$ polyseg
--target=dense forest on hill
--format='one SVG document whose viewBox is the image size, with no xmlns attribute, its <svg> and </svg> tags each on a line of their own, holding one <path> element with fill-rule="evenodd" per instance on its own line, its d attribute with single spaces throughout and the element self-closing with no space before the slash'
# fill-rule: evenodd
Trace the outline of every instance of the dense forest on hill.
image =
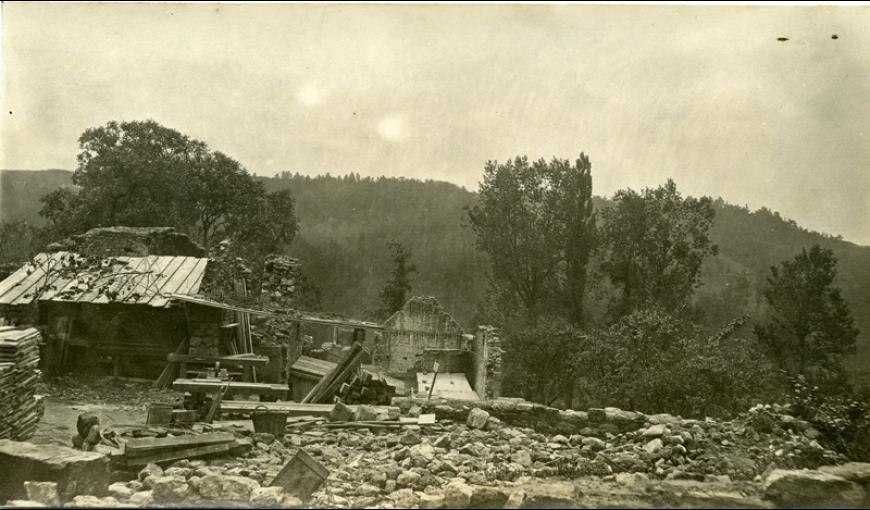
<svg viewBox="0 0 870 510">
<path fill-rule="evenodd" d="M 396 240 L 411 249 L 418 272 L 413 277 L 414 294 L 433 295 L 462 323 L 471 326 L 488 282 L 488 265 L 485 258 L 475 250 L 473 233 L 463 226 L 466 221 L 464 208 L 473 204 L 477 194 L 449 183 L 390 178 L 361 178 L 357 175 L 313 177 L 287 173 L 262 180 L 268 191 L 289 189 L 295 198 L 300 230 L 291 247 L 291 254 L 299 258 L 309 279 L 319 288 L 323 310 L 367 318 L 378 307 L 378 294 L 389 275 L 392 261 L 388 243 Z M 710 234 L 720 253 L 705 262 L 695 302 L 711 329 L 745 312 L 755 315 L 764 313 L 760 292 L 771 267 L 815 243 L 832 250 L 838 260 L 838 283 L 862 333 L 858 341 L 858 351 L 849 364 L 853 371 L 864 372 L 870 361 L 870 249 L 844 240 L 809 231 L 765 208 L 754 211 L 718 200 L 714 204 L 716 215 Z M 71 183 L 71 171 L 54 170 L 46 171 L 0 171 L 0 221 L 24 220 L 41 225 L 39 198 L 49 191 Z M 596 209 L 608 207 L 607 199 L 595 198 Z"/>
</svg>

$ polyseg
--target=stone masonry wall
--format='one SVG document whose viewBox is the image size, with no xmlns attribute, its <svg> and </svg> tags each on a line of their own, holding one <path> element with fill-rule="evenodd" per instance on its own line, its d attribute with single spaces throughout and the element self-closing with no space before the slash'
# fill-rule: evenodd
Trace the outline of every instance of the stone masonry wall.
<svg viewBox="0 0 870 510">
<path fill-rule="evenodd" d="M 414 297 L 409 300 L 402 309 L 387 320 L 384 325 L 383 336 L 383 345 L 387 352 L 380 357 L 381 363 L 389 373 L 405 374 L 413 370 L 419 356 L 427 349 L 467 349 L 462 328 L 441 306 L 434 297 Z"/>
</svg>

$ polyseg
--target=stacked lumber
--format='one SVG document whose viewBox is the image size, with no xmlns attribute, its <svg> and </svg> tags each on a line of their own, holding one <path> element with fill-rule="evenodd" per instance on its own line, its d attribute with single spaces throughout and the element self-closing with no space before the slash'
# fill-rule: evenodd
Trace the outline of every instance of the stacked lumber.
<svg viewBox="0 0 870 510">
<path fill-rule="evenodd" d="M 337 364 L 335 368 L 325 375 L 303 399 L 301 403 L 331 403 L 345 382 L 353 376 L 368 353 L 358 341 L 351 348 L 341 361 Z"/>
<path fill-rule="evenodd" d="M 32 436 L 43 413 L 41 398 L 35 395 L 36 386 L 40 375 L 38 368 L 40 335 L 36 328 L 22 328 L 4 327 L 0 332 L 0 438 L 19 440 L 26 440 Z"/>
<path fill-rule="evenodd" d="M 246 447 L 250 444 L 236 439 L 232 433 L 224 432 L 215 432 L 215 433 L 184 435 L 175 437 L 131 439 L 125 442 L 124 454 L 127 467 L 137 467 L 144 466 L 150 463 L 160 463 L 224 453 L 232 453 Z"/>
<path fill-rule="evenodd" d="M 389 384 L 384 375 L 378 372 L 362 368 L 360 368 L 357 374 L 353 377 L 349 383 L 342 384 L 338 392 L 338 396 L 347 404 L 356 404 L 389 405 L 396 394 L 396 389 L 395 385 Z"/>
</svg>

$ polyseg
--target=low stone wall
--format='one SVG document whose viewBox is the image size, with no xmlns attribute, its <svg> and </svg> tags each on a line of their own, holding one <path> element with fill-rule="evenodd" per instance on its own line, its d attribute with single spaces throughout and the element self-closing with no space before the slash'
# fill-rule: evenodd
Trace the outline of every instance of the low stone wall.
<svg viewBox="0 0 870 510">
<path fill-rule="evenodd" d="M 603 436 L 608 433 L 617 434 L 637 430 L 649 422 L 677 420 L 669 415 L 657 415 L 649 417 L 639 412 L 624 411 L 616 408 L 591 409 L 587 411 L 561 410 L 519 399 L 504 398 L 481 401 L 475 401 L 398 397 L 393 399 L 393 405 L 398 406 L 405 412 L 415 405 L 420 407 L 423 413 L 435 413 L 438 419 L 450 419 L 464 423 L 470 411 L 475 408 L 484 410 L 502 422 L 511 426 L 532 428 L 537 432 L 547 434 L 580 434 L 586 436 Z"/>
</svg>

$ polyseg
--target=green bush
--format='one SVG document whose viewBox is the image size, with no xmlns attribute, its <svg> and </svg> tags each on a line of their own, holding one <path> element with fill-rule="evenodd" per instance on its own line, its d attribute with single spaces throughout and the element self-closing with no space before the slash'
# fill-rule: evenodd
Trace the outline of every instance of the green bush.
<svg viewBox="0 0 870 510">
<path fill-rule="evenodd" d="M 588 405 L 611 406 L 651 413 L 667 412 L 688 417 L 728 417 L 746 409 L 755 401 L 776 393 L 777 380 L 769 362 L 751 340 L 735 337 L 734 333 L 745 323 L 744 319 L 734 321 L 712 337 L 704 335 L 699 327 L 677 313 L 672 314 L 657 310 L 643 310 L 625 317 L 611 327 L 594 335 L 581 356 L 585 370 L 583 385 Z"/>
<path fill-rule="evenodd" d="M 848 390 L 838 395 L 825 394 L 816 386 L 809 384 L 804 376 L 798 375 L 793 379 L 790 398 L 793 411 L 795 415 L 808 421 L 821 433 L 820 441 L 823 445 L 856 461 L 870 461 L 870 400 L 866 395 Z"/>
</svg>

